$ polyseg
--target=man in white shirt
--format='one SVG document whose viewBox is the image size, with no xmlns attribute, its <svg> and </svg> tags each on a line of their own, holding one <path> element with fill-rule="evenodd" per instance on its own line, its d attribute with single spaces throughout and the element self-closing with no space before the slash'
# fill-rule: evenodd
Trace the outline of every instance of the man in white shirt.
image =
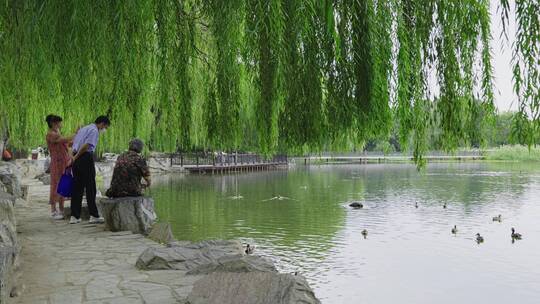
<svg viewBox="0 0 540 304">
<path fill-rule="evenodd" d="M 74 139 L 73 146 L 73 156 L 72 161 L 74 182 L 71 201 L 71 215 L 70 224 L 75 224 L 80 223 L 80 215 L 82 204 L 83 193 L 86 192 L 86 198 L 90 215 L 89 223 L 102 223 L 105 221 L 100 216 L 96 204 L 96 183 L 95 179 L 96 175 L 94 160 L 94 155 L 99 139 L 99 134 L 104 132 L 110 125 L 109 117 L 101 116 L 96 119 L 94 123 L 79 129 Z"/>
</svg>

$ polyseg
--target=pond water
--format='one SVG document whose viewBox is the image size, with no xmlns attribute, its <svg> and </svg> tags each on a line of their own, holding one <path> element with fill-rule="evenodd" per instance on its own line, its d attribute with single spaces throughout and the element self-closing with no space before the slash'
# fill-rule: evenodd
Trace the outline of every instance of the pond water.
<svg viewBox="0 0 540 304">
<path fill-rule="evenodd" d="M 425 172 L 418 173 L 414 165 L 404 164 L 344 165 L 300 167 L 287 170 L 223 175 L 179 175 L 162 178 L 151 190 L 161 220 L 171 222 L 175 235 L 178 239 L 195 241 L 214 238 L 238 239 L 256 246 L 256 253 L 273 259 L 283 273 L 299 271 L 307 278 L 323 303 L 377 303 L 540 303 L 540 166 L 527 164 L 473 163 L 429 164 Z M 364 209 L 351 211 L 346 202 L 351 200 L 363 201 Z M 523 239 L 512 244 L 510 234 L 511 226 L 524 235 Z M 475 242 L 475 233 L 480 233 L 486 240 L 481 245 Z M 492 217 L 502 214 L 502 222 L 493 222 Z M 369 233 L 366 239 L 360 234 L 364 228 Z M 451 233 L 452 226 L 457 225 L 457 236 Z"/>
</svg>

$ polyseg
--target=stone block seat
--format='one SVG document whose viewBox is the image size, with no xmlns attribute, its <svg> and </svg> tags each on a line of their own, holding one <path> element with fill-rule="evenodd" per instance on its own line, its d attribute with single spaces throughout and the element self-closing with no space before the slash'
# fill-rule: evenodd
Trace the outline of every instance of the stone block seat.
<svg viewBox="0 0 540 304">
<path fill-rule="evenodd" d="M 114 232 L 121 231 L 129 231 L 136 233 L 147 235 L 150 231 L 152 226 L 156 220 L 157 216 L 154 210 L 154 202 L 152 198 L 140 196 L 142 197 L 103 198 L 101 198 L 98 203 L 102 217 L 104 217 L 106 229 Z"/>
</svg>

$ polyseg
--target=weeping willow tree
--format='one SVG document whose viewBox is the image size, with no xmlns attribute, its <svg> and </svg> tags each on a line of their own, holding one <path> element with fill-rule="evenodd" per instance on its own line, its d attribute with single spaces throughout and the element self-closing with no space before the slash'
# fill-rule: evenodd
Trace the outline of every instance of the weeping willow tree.
<svg viewBox="0 0 540 304">
<path fill-rule="evenodd" d="M 501 0 L 501 15 L 503 22 L 503 31 L 507 38 L 508 24 L 513 12 L 515 16 L 516 30 L 513 54 L 512 58 L 513 62 L 513 70 L 514 90 L 518 97 L 519 113 L 515 116 L 513 132 L 514 137 L 521 143 L 527 143 L 529 146 L 538 142 L 540 127 L 540 3 L 537 1 L 515 1 L 513 8 L 509 0 Z"/>
<path fill-rule="evenodd" d="M 351 150 L 360 147 L 369 139 L 387 137 L 396 122 L 403 147 L 411 144 L 417 162 L 422 164 L 430 128 L 437 128 L 444 147 L 449 150 L 481 140 L 480 125 L 488 123 L 494 111 L 492 83 L 490 9 L 488 0 L 425 0 L 230 0 L 157 0 L 113 1 L 7 0 L 0 3 L 0 130 L 9 136 L 11 145 L 22 149 L 43 144 L 45 114 L 54 113 L 64 116 L 66 132 L 93 120 L 97 115 L 108 114 L 114 123 L 101 145 L 101 150 L 123 150 L 130 137 L 140 137 L 147 141 L 151 150 L 170 151 L 203 148 L 234 150 L 249 149 L 269 155 L 277 151 L 299 153 L 335 149 Z M 539 62 L 540 6 L 537 0 L 500 0 L 499 9 L 506 34 L 510 20 L 515 20 L 516 27 L 513 62 L 514 88 L 519 97 L 520 115 L 516 115 L 514 132 L 522 143 L 536 143 L 540 124 Z"/>
</svg>

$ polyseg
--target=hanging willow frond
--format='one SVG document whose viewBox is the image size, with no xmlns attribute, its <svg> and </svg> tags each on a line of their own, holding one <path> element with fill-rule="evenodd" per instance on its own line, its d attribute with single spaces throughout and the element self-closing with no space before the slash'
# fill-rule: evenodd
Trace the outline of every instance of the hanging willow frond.
<svg viewBox="0 0 540 304">
<path fill-rule="evenodd" d="M 387 137 L 396 120 L 402 146 L 411 146 L 418 164 L 428 148 L 428 130 L 435 127 L 443 148 L 450 150 L 462 145 L 480 143 L 483 135 L 479 131 L 495 110 L 493 102 L 489 1 L 405 0 L 161 0 L 115 1 L 6 0 L 0 3 L 0 126 L 6 126 L 13 147 L 24 148 L 42 144 L 45 131 L 44 116 L 52 111 L 64 117 L 67 131 L 92 120 L 99 114 L 111 115 L 113 126 L 100 145 L 102 150 L 121 151 L 133 135 L 147 140 L 151 150 L 170 151 L 198 148 L 257 150 L 267 155 L 280 151 L 298 153 L 338 149 L 358 149 L 369 139 Z M 514 55 L 514 88 L 519 97 L 519 115 L 515 115 L 514 135 L 522 142 L 534 143 L 540 128 L 539 58 L 540 8 L 537 0 L 519 0 L 513 5 L 507 0 L 499 0 L 505 34 L 509 19 L 515 17 L 517 28 Z"/>
<path fill-rule="evenodd" d="M 519 115 L 514 115 L 514 125 L 513 130 L 514 138 L 521 143 L 531 145 L 536 143 L 539 137 L 538 134 L 540 130 L 540 2 L 536 0 L 521 0 L 515 2 L 514 10 L 516 22 L 516 39 L 512 58 L 513 62 L 513 74 L 514 90 L 518 98 L 518 107 Z M 507 26 L 511 8 L 508 0 L 501 0 L 501 14 L 505 32 L 507 31 Z"/>
<path fill-rule="evenodd" d="M 281 50 L 281 45 L 283 34 L 283 14 L 281 1 L 277 0 L 260 1 L 256 0 L 247 0 L 246 25 L 246 34 L 248 42 L 248 47 L 251 51 L 247 53 L 248 57 L 244 60 L 248 62 L 253 62 L 256 84 L 258 88 L 255 105 L 257 116 L 257 125 L 260 147 L 262 154 L 269 154 L 273 152 L 277 146 L 278 136 L 278 114 L 282 99 L 280 77 L 281 68 L 280 64 Z"/>
<path fill-rule="evenodd" d="M 323 23 L 320 19 L 318 1 L 310 0 L 299 1 L 295 0 L 283 0 L 284 28 L 281 59 L 284 90 L 283 89 L 284 98 L 282 110 L 279 117 L 280 137 L 284 147 L 297 148 L 310 147 L 315 150 L 321 146 L 324 122 L 322 80 L 322 72 L 319 39 L 322 32 Z"/>
</svg>

